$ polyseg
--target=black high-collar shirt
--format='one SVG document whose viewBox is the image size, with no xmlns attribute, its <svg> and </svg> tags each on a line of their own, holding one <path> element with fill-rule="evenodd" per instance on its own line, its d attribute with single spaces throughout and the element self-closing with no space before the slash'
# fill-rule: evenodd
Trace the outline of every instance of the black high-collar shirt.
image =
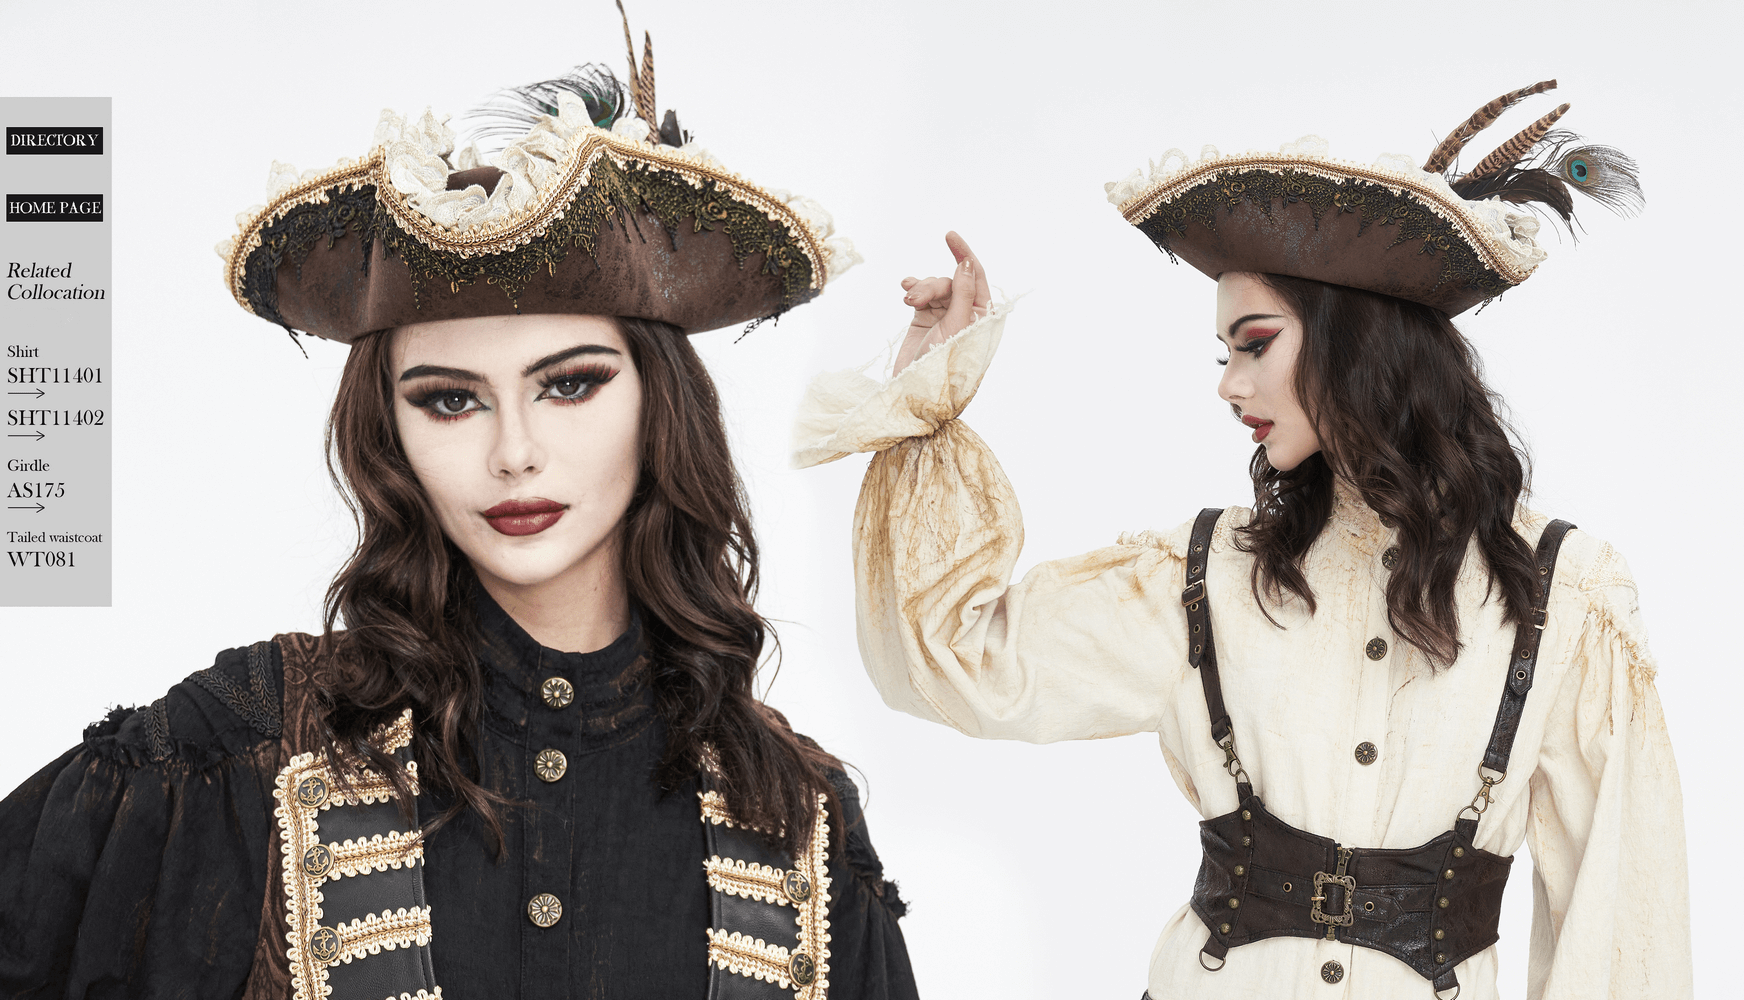
<svg viewBox="0 0 1744 1000">
<path fill-rule="evenodd" d="M 569 654 L 542 647 L 486 596 L 479 605 L 487 683 L 479 753 L 483 783 L 521 805 L 500 809 L 506 844 L 500 857 L 476 816 L 469 811 L 428 837 L 424 870 L 436 980 L 450 999 L 626 1000 L 706 997 L 710 891 L 704 875 L 705 837 L 694 780 L 664 792 L 654 778 L 665 740 L 635 625 L 605 649 Z M 0 802 L 0 996 L 229 998 L 239 996 L 252 961 L 267 883 L 276 739 L 221 697 L 217 673 L 245 692 L 250 682 L 246 650 L 236 648 L 147 708 L 119 711 L 87 730 L 85 740 Z M 830 996 L 835 1000 L 909 1000 L 917 995 L 897 919 L 903 909 L 872 850 L 853 784 L 833 773 L 848 842 L 830 858 Z M 529 922 L 526 903 L 541 892 L 559 897 L 563 917 L 548 929 Z M 543 696 L 547 683 L 574 691 L 567 705 Z M 445 805 L 426 794 L 418 802 L 425 821 Z M 563 754 L 562 774 L 551 781 L 553 757 L 545 749 Z"/>
</svg>

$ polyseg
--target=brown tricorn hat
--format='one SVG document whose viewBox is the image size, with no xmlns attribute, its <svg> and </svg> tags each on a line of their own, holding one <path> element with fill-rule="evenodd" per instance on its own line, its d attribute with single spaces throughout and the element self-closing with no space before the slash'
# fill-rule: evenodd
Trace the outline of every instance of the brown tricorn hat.
<svg viewBox="0 0 1744 1000">
<path fill-rule="evenodd" d="M 1310 135 L 1275 152 L 1223 155 L 1207 146 L 1196 162 L 1172 149 L 1149 172 L 1106 185 L 1111 203 L 1172 259 L 1183 260 L 1213 278 L 1230 271 L 1282 274 L 1368 290 L 1422 303 L 1454 316 L 1527 279 L 1547 255 L 1534 240 L 1540 225 L 1533 211 L 1545 207 L 1573 227 L 1572 190 L 1578 190 L 1619 212 L 1640 208 L 1642 201 L 1633 161 L 1611 148 L 1581 144 L 1578 136 L 1552 128 L 1569 106 L 1551 111 L 1465 173 L 1450 166 L 1465 144 L 1511 105 L 1556 86 L 1553 80 L 1508 93 L 1484 106 L 1443 141 L 1421 168 L 1404 156 L 1383 156 L 1368 165 L 1331 158 L 1325 141 Z"/>
<path fill-rule="evenodd" d="M 369 333 L 416 322 L 511 313 L 571 313 L 637 317 L 664 321 L 690 334 L 776 316 L 820 294 L 825 283 L 859 260 L 848 241 L 834 238 L 830 216 L 809 199 L 763 188 L 726 170 L 679 129 L 671 112 L 655 131 L 651 56 L 629 88 L 636 107 L 630 108 L 615 77 L 596 66 L 509 93 L 532 104 L 522 133 L 486 165 L 474 146 L 455 149 L 454 134 L 428 111 L 416 122 L 385 111 L 367 157 L 306 175 L 275 163 L 270 202 L 239 217 L 241 233 L 219 247 L 231 293 L 246 310 L 288 328 L 347 343 Z"/>
</svg>

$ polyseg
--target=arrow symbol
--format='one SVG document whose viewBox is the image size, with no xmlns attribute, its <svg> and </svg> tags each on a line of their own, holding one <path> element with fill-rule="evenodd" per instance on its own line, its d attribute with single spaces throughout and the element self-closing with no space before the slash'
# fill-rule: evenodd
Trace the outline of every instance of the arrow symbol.
<svg viewBox="0 0 1744 1000">
<path fill-rule="evenodd" d="M 9 434 L 8 437 L 23 438 L 28 438 L 33 437 L 39 441 L 45 437 L 44 433 L 39 431 L 32 434 Z"/>
<path fill-rule="evenodd" d="M 33 395 L 39 398 L 46 394 L 43 390 L 39 388 L 33 391 L 35 392 L 23 391 L 13 391 L 6 393 L 10 395 Z"/>
<path fill-rule="evenodd" d="M 28 510 L 33 509 L 40 514 L 45 508 L 41 503 L 32 506 L 12 506 L 7 509 L 19 509 Z"/>
</svg>

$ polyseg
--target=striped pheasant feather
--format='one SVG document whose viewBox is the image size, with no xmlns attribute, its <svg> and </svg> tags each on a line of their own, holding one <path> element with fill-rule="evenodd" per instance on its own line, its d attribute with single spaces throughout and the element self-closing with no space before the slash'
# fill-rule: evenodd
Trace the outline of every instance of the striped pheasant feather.
<svg viewBox="0 0 1744 1000">
<path fill-rule="evenodd" d="M 1483 159 L 1479 164 L 1466 174 L 1466 179 L 1477 179 L 1496 173 L 1514 165 L 1527 155 L 1569 109 L 1570 105 L 1566 103 L 1544 116 L 1503 144 Z"/>
<path fill-rule="evenodd" d="M 1438 173 L 1444 171 L 1470 140 L 1494 122 L 1508 109 L 1529 97 L 1557 88 L 1557 80 L 1551 79 L 1507 93 L 1483 105 L 1470 118 L 1455 129 L 1438 145 L 1422 168 L 1425 172 Z"/>
</svg>

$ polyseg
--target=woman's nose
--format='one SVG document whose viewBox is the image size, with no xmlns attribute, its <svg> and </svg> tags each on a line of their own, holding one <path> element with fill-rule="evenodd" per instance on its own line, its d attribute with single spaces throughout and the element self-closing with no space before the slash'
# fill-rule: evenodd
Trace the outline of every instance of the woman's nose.
<svg viewBox="0 0 1744 1000">
<path fill-rule="evenodd" d="M 537 473 L 542 467 L 544 455 L 534 430 L 530 416 L 523 408 L 510 405 L 500 405 L 497 433 L 488 459 L 492 474 L 498 476 L 517 477 Z"/>
<path fill-rule="evenodd" d="M 1232 363 L 1225 368 L 1218 384 L 1218 393 L 1221 399 L 1230 403 L 1237 403 L 1250 397 L 1252 390 L 1251 381 Z"/>
</svg>

